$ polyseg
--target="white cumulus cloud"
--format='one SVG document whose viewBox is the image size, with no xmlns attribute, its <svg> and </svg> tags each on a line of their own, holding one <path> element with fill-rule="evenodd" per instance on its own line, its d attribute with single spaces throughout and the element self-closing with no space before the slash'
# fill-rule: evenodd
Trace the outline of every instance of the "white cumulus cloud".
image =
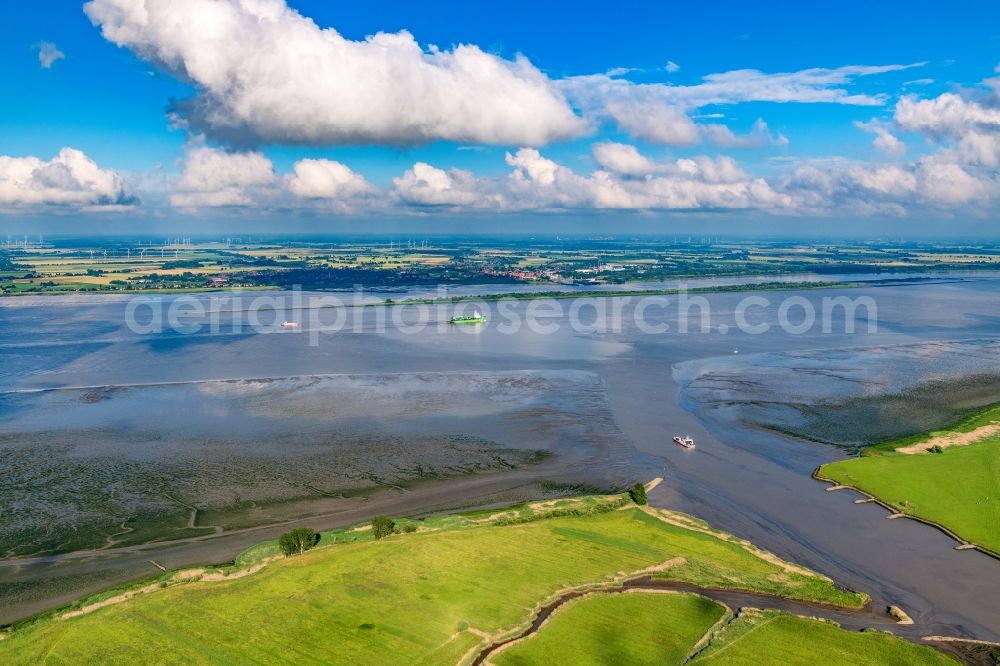
<svg viewBox="0 0 1000 666">
<path fill-rule="evenodd" d="M 856 121 L 854 125 L 863 131 L 876 135 L 871 146 L 888 155 L 894 157 L 900 157 L 906 153 L 906 145 L 879 121 L 874 120 L 867 122 Z"/>
<path fill-rule="evenodd" d="M 790 142 L 782 133 L 772 133 L 763 119 L 758 119 L 754 124 L 750 132 L 743 135 L 736 134 L 727 126 L 720 124 L 707 124 L 698 126 L 701 133 L 707 142 L 720 147 L 741 148 L 757 148 L 767 145 L 785 146 Z"/>
<path fill-rule="evenodd" d="M 451 49 L 422 48 L 408 32 L 374 34 L 361 41 L 347 39 L 331 28 L 323 29 L 279 0 L 91 0 L 83 8 L 106 38 L 196 86 L 196 96 L 173 105 L 176 116 L 196 132 L 233 144 L 280 143 L 286 144 L 411 143 L 447 140 L 494 144 L 541 144 L 578 135 L 586 127 L 548 78 L 522 56 L 508 61 L 468 44 Z"/>
<path fill-rule="evenodd" d="M 529 201 L 540 208 L 670 209 L 707 209 L 784 208 L 791 202 L 788 198 L 774 191 L 764 179 L 747 176 L 729 157 L 712 158 L 705 156 L 661 162 L 649 160 L 621 145 L 615 149 L 605 143 L 595 156 L 607 168 L 584 176 L 541 156 L 536 149 L 525 148 L 508 157 L 508 162 L 515 169 L 509 178 L 515 201 Z M 615 167 L 626 171 L 615 171 L 607 167 Z"/>
<path fill-rule="evenodd" d="M 470 172 L 458 169 L 444 170 L 419 161 L 401 176 L 393 179 L 393 197 L 406 205 L 441 207 L 462 207 L 477 208 L 494 206 L 503 207 L 498 192 L 493 192 L 488 180 L 478 179 Z"/>
<path fill-rule="evenodd" d="M 967 99 L 955 93 L 945 93 L 930 99 L 920 99 L 910 96 L 902 98 L 896 106 L 894 120 L 904 130 L 922 133 L 934 139 L 955 142 L 962 158 L 967 161 L 993 167 L 1000 166 L 1000 104 L 994 95 L 981 100 Z"/>
<path fill-rule="evenodd" d="M 694 85 L 638 84 L 622 77 L 634 70 L 620 67 L 605 73 L 552 80 L 521 55 L 507 60 L 465 43 L 446 50 L 418 43 L 409 32 L 378 33 L 361 40 L 348 39 L 331 27 L 322 28 L 282 0 L 90 0 L 83 8 L 108 41 L 126 48 L 196 88 L 193 97 L 171 103 L 172 118 L 191 132 L 231 146 L 250 147 L 265 144 L 337 145 L 342 144 L 415 144 L 440 140 L 507 146 L 537 146 L 594 132 L 601 123 L 611 122 L 634 138 L 660 144 L 682 146 L 706 142 L 727 147 L 755 147 L 786 142 L 782 136 L 759 132 L 741 137 L 724 125 L 699 126 L 691 118 L 702 106 L 762 102 L 882 105 L 886 95 L 855 92 L 850 88 L 858 78 L 902 70 L 920 65 L 848 66 L 773 73 L 747 69 L 710 74 Z M 673 74 L 681 67 L 669 60 L 662 71 Z"/>
<path fill-rule="evenodd" d="M 961 207 L 980 210 L 995 203 L 1000 195 L 1000 187 L 996 175 L 956 163 L 948 153 L 937 153 L 901 165 L 873 165 L 856 162 L 844 162 L 821 165 L 804 164 L 780 180 L 777 188 L 792 197 L 795 211 L 826 214 L 837 210 L 857 214 L 881 214 L 908 215 L 916 208 L 925 209 L 929 207 L 952 212 Z"/>
<path fill-rule="evenodd" d="M 579 172 L 544 155 L 538 148 L 524 147 L 504 154 L 509 172 L 491 177 L 419 162 L 394 179 L 389 189 L 381 190 L 346 165 L 330 160 L 303 160 L 295 164 L 291 173 L 278 178 L 266 157 L 256 152 L 235 153 L 198 145 L 192 147 L 172 200 L 176 206 L 266 206 L 378 211 L 397 210 L 561 211 L 570 210 L 731 210 L 754 209 L 782 215 L 908 215 L 933 210 L 941 214 L 989 214 L 1000 200 L 1000 83 L 989 79 L 977 93 L 948 93 L 927 99 L 905 96 L 896 103 L 892 122 L 878 119 L 854 124 L 874 136 L 874 147 L 898 159 L 889 164 L 833 158 L 795 158 L 788 169 L 766 178 L 748 172 L 729 156 L 654 158 L 627 143 L 604 141 L 591 146 L 597 168 L 589 173 Z M 683 141 L 738 147 L 784 143 L 784 139 L 759 119 L 748 134 L 735 134 L 727 126 L 695 123 L 686 113 L 679 113 L 673 125 L 661 131 L 690 133 Z M 937 146 L 934 152 L 903 162 L 905 146 L 896 135 L 897 130 L 924 135 Z"/>
<path fill-rule="evenodd" d="M 890 128 L 922 135 L 936 146 L 936 151 L 913 160 L 892 165 L 875 165 L 849 161 L 828 161 L 824 164 L 802 164 L 781 179 L 777 187 L 793 196 L 797 210 L 825 212 L 840 210 L 858 213 L 892 213 L 902 215 L 934 209 L 941 214 L 992 214 L 1000 200 L 1000 79 L 986 79 L 980 87 L 960 94 L 951 92 L 924 99 L 910 95 L 902 97 L 895 106 L 892 126 L 880 120 L 854 123 L 858 128 L 875 135 L 873 146 L 892 156 L 901 157 L 906 147 Z"/>
<path fill-rule="evenodd" d="M 251 205 L 255 200 L 255 193 L 273 184 L 276 179 L 271 161 L 259 152 L 230 152 L 205 146 L 195 146 L 188 149 L 182 172 L 170 200 L 172 205 L 179 208 L 189 208 Z"/>
<path fill-rule="evenodd" d="M 609 171 L 624 175 L 637 176 L 647 175 L 662 170 L 662 165 L 640 154 L 637 148 L 632 145 L 613 142 L 601 142 L 594 145 L 592 149 L 595 159 L 600 166 Z"/>
<path fill-rule="evenodd" d="M 367 195 L 374 193 L 375 189 L 363 175 L 355 172 L 340 162 L 324 159 L 302 159 L 293 166 L 294 173 L 287 180 L 288 189 L 297 197 L 336 200 L 344 200 Z"/>
<path fill-rule="evenodd" d="M 686 146 L 698 143 L 702 137 L 698 128 L 685 109 L 645 95 L 639 95 L 632 99 L 610 95 L 601 101 L 599 113 L 606 113 L 615 123 L 619 127 L 634 138 L 665 145 Z"/>
<path fill-rule="evenodd" d="M 906 95 L 896 103 L 893 118 L 895 129 L 922 135 L 938 146 L 936 151 L 917 159 L 894 165 L 874 165 L 857 162 L 833 163 L 821 166 L 803 164 L 780 185 L 795 197 L 797 203 L 803 207 L 826 211 L 840 209 L 862 212 L 892 212 L 905 215 L 915 210 L 933 208 L 943 213 L 969 212 L 982 213 L 993 209 L 1000 200 L 1000 101 L 996 80 L 986 80 L 984 90 L 964 94 L 948 93 L 925 99 Z M 873 146 L 892 156 L 901 157 L 907 148 L 883 121 L 855 122 L 860 129 L 875 135 Z"/>
<path fill-rule="evenodd" d="M 33 156 L 20 157 L 0 156 L 0 208 L 7 210 L 20 208 L 45 206 L 78 209 L 115 209 L 133 205 L 137 201 L 129 191 L 122 177 L 114 170 L 100 168 L 97 163 L 81 151 L 71 148 L 62 148 L 58 155 L 47 161 Z"/>
<path fill-rule="evenodd" d="M 393 196 L 403 204 L 455 208 L 493 209 L 499 211 L 609 209 L 639 210 L 654 209 L 712 209 L 783 208 L 791 203 L 790 198 L 774 191 L 765 180 L 748 176 L 729 158 L 702 157 L 660 162 L 644 157 L 633 145 L 602 143 L 595 146 L 595 157 L 603 168 L 589 174 L 581 174 L 542 155 L 537 149 L 526 147 L 505 156 L 511 170 L 507 175 L 489 178 L 476 176 L 461 170 L 446 171 L 421 162 L 393 182 Z"/>
<path fill-rule="evenodd" d="M 924 199 L 936 205 L 946 207 L 973 204 L 988 205 L 1000 198 L 1000 185 L 995 172 L 986 174 L 974 170 L 950 160 L 944 155 L 925 157 L 916 164 L 916 172 L 920 180 L 918 187 Z"/>
</svg>

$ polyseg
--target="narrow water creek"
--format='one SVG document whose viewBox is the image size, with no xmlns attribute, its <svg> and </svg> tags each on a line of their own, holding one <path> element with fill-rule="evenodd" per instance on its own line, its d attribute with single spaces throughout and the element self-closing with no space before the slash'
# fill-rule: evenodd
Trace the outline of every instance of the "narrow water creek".
<svg viewBox="0 0 1000 666">
<path fill-rule="evenodd" d="M 889 632 L 918 643 L 932 646 L 971 665 L 986 663 L 976 659 L 977 646 L 958 643 L 923 642 L 917 628 L 911 625 L 901 625 L 881 607 L 875 608 L 871 603 L 860 609 L 850 609 L 815 602 L 801 601 L 762 593 L 697 586 L 689 583 L 655 579 L 649 575 L 601 588 L 568 592 L 542 607 L 524 631 L 487 647 L 472 661 L 472 666 L 479 666 L 488 662 L 489 657 L 510 644 L 535 634 L 556 610 L 572 600 L 592 594 L 613 594 L 634 591 L 671 591 L 696 594 L 732 609 L 737 616 L 742 608 L 781 611 L 796 615 L 832 621 L 849 631 L 872 629 Z"/>
</svg>

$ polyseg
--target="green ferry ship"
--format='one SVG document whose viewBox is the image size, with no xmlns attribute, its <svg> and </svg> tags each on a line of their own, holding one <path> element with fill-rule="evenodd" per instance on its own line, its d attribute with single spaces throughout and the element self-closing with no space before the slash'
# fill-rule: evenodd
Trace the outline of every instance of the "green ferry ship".
<svg viewBox="0 0 1000 666">
<path fill-rule="evenodd" d="M 461 315 L 450 318 L 450 323 L 455 324 L 472 324 L 485 322 L 485 316 L 477 310 L 470 315 Z"/>
</svg>

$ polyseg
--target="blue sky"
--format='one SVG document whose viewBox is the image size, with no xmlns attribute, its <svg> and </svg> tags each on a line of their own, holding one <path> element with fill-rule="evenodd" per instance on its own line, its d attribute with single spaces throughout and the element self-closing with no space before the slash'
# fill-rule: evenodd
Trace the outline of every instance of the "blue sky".
<svg viewBox="0 0 1000 666">
<path fill-rule="evenodd" d="M 691 220 L 767 219 L 769 228 L 799 220 L 877 220 L 888 228 L 923 228 L 938 219 L 971 219 L 982 232 L 999 201 L 1000 124 L 994 70 L 1000 60 L 1000 5 L 993 3 L 885 3 L 810 4 L 783 2 L 696 6 L 690 3 L 446 2 L 351 3 L 267 0 L 264 14 L 232 0 L 218 28 L 204 13 L 212 0 L 146 0 L 157 25 L 129 25 L 131 13 L 144 0 L 97 0 L 86 13 L 81 3 L 8 3 L 0 35 L 4 90 L 0 105 L 0 155 L 19 160 L 0 168 L 0 227 L 64 225 L 67 217 L 113 221 L 115 228 L 206 219 L 292 220 L 303 229 L 370 218 L 412 218 L 413 225 L 473 217 L 501 227 L 500 215 L 540 219 L 641 218 L 643 225 L 691 224 Z M 426 62 L 416 62 L 403 48 L 383 62 L 363 43 L 368 35 L 406 30 L 419 44 Z M 459 43 L 475 47 L 473 73 L 453 60 L 434 60 L 431 44 L 449 57 Z M 705 77 L 744 70 L 759 73 L 728 79 L 718 95 L 704 93 Z M 367 123 L 352 107 L 400 109 Z M 39 56 L 42 43 L 61 55 L 44 67 Z M 258 45 L 226 37 L 235 20 L 246 22 L 238 33 Z M 325 28 L 337 31 L 349 50 L 331 46 Z M 819 69 L 833 76 L 822 82 L 801 74 Z M 315 57 L 316 74 L 302 68 L 303 57 Z M 281 105 L 302 93 L 302 103 L 287 109 Z M 201 118 L 183 100 L 210 110 Z M 165 30 L 171 20 L 192 29 Z M 530 72 L 514 63 L 526 56 Z M 58 157 L 68 147 L 83 154 Z"/>
</svg>

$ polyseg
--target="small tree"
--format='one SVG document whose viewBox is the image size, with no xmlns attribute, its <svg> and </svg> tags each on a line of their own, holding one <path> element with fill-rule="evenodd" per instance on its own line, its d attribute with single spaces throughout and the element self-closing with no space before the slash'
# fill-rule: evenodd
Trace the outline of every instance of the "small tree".
<svg viewBox="0 0 1000 666">
<path fill-rule="evenodd" d="M 375 540 L 382 539 L 392 534 L 395 526 L 394 522 L 390 517 L 383 515 L 378 515 L 372 519 L 371 524 Z"/>
<path fill-rule="evenodd" d="M 297 554 L 301 554 L 317 545 L 320 540 L 320 535 L 313 528 L 303 527 L 294 529 L 281 535 L 279 539 L 279 547 L 285 556 L 289 556 Z"/>
<path fill-rule="evenodd" d="M 648 502 L 645 486 L 641 483 L 636 483 L 629 492 L 632 501 L 639 505 L 646 505 Z"/>
</svg>

